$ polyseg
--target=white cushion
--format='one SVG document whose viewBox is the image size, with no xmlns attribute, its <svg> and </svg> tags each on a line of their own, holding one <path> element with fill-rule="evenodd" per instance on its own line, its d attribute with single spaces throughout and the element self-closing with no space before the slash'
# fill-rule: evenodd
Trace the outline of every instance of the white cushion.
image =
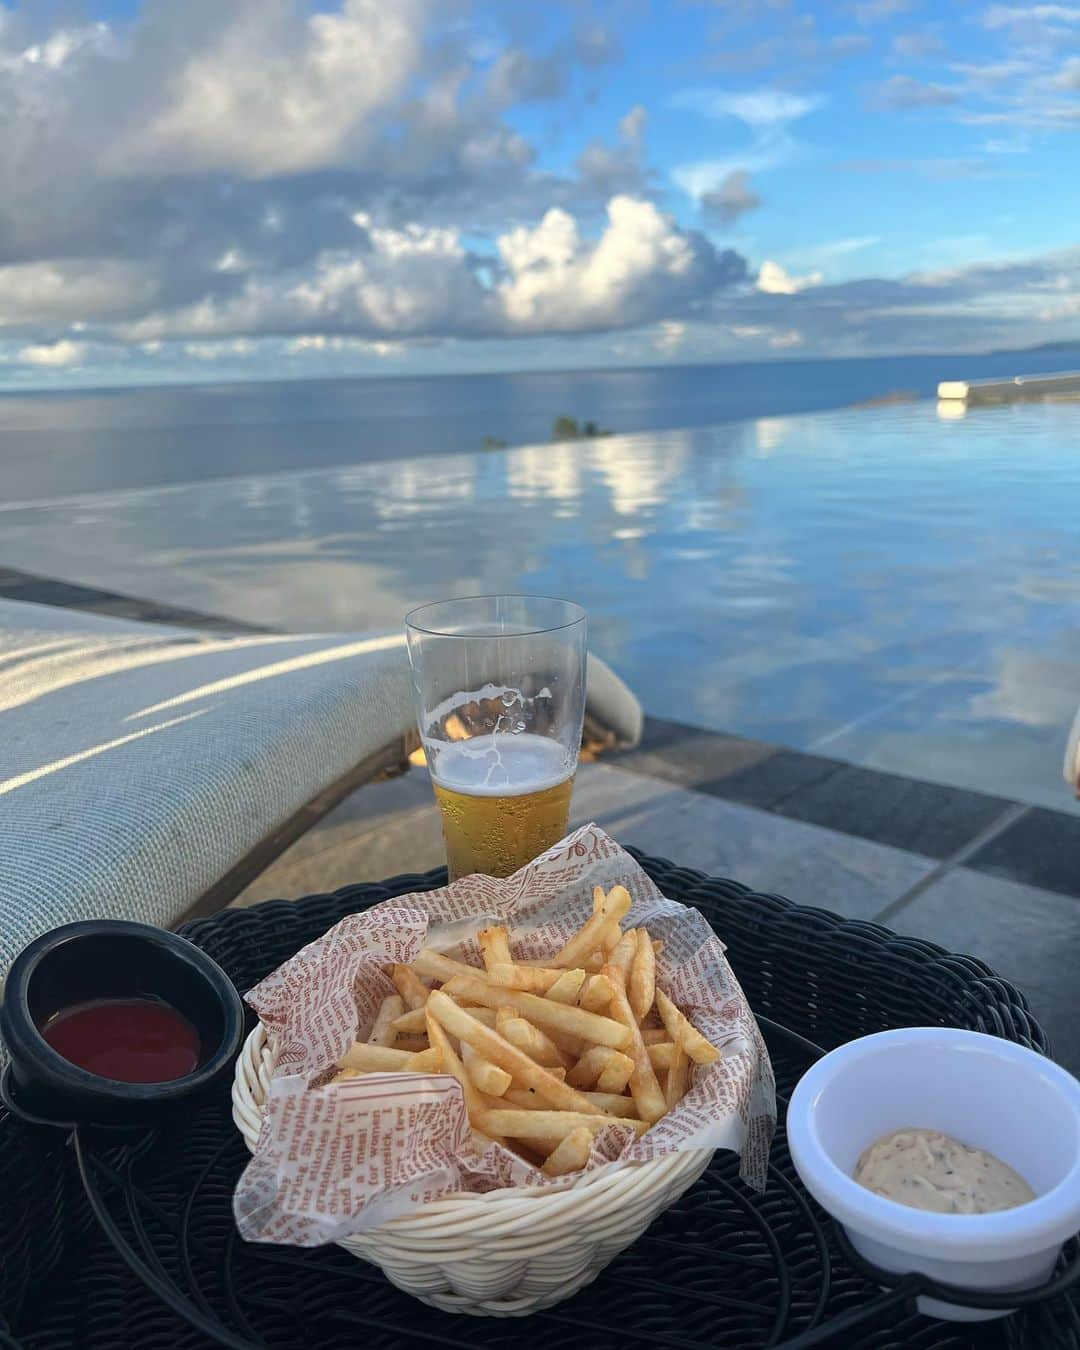
<svg viewBox="0 0 1080 1350">
<path fill-rule="evenodd" d="M 409 732 L 414 718 L 408 665 L 402 636 L 308 635 L 223 636 L 101 617 L 90 613 L 0 599 L 0 974 L 31 938 L 59 924 L 90 917 L 125 917 L 166 926 L 175 920 L 269 833 L 323 789 Z M 623 741 L 634 742 L 640 733 L 641 710 L 630 692 L 601 662 L 590 665 L 590 711 Z"/>
</svg>

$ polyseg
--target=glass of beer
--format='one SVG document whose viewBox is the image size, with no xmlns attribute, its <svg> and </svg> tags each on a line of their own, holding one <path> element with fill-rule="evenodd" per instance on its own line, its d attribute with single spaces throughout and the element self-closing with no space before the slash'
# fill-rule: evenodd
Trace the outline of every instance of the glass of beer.
<svg viewBox="0 0 1080 1350">
<path fill-rule="evenodd" d="M 586 613 L 580 606 L 564 600 L 537 596 L 509 595 L 464 598 L 423 606 L 407 615 L 406 628 L 420 733 L 441 815 L 451 881 L 476 872 L 497 877 L 509 876 L 565 835 L 583 725 L 586 669 Z"/>
</svg>

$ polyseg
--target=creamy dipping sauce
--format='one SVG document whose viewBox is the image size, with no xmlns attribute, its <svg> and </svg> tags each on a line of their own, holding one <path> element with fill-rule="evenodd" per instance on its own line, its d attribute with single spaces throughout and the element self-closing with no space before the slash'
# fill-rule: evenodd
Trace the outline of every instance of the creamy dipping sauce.
<svg viewBox="0 0 1080 1350">
<path fill-rule="evenodd" d="M 993 1154 L 965 1144 L 941 1132 L 908 1127 L 883 1136 L 864 1151 L 857 1163 L 853 1178 L 867 1188 L 894 1201 L 920 1210 L 960 1214 L 980 1214 L 1012 1208 L 1034 1200 L 1036 1194 L 1019 1174 Z"/>
</svg>

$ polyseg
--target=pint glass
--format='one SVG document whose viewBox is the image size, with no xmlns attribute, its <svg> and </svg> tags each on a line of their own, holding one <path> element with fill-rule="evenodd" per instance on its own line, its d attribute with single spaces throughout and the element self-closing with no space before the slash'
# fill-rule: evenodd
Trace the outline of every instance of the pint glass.
<svg viewBox="0 0 1080 1350">
<path fill-rule="evenodd" d="M 581 606 L 555 598 L 512 595 L 466 598 L 427 605 L 409 613 L 406 625 L 419 728 L 441 815 L 451 880 L 477 872 L 505 878 L 565 835 L 584 717 L 586 662 L 586 616 Z"/>
</svg>

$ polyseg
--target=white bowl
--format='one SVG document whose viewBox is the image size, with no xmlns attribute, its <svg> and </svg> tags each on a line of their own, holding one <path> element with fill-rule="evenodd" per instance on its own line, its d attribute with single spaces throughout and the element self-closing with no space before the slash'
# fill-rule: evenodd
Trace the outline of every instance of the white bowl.
<svg viewBox="0 0 1080 1350">
<path fill-rule="evenodd" d="M 1038 1286 L 1049 1278 L 1064 1241 L 1080 1230 L 1080 1082 L 1042 1055 L 1005 1040 L 976 1032 L 931 1027 L 891 1030 L 852 1041 L 823 1057 L 801 1078 L 792 1095 L 786 1120 L 792 1160 L 807 1190 L 843 1226 L 855 1249 L 876 1266 L 898 1273 L 921 1272 L 938 1281 L 975 1291 L 1015 1291 Z M 852 1175 L 861 1152 L 885 1133 L 909 1127 L 936 1129 L 996 1155 L 1026 1178 L 1037 1199 L 1014 1209 L 979 1215 L 927 1213 L 889 1200 L 855 1182 Z M 977 1321 L 1006 1315 L 1006 1310 L 987 1311 L 920 1297 L 920 1311 L 946 1320 Z"/>
</svg>

